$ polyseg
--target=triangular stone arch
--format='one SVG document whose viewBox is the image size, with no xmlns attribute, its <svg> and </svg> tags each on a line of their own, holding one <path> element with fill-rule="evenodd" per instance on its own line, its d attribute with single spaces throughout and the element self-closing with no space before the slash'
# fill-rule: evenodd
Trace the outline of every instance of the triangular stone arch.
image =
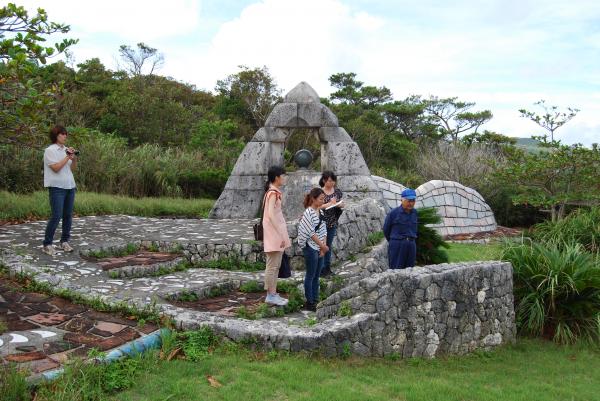
<svg viewBox="0 0 600 401">
<path fill-rule="evenodd" d="M 312 87 L 305 82 L 301 82 L 286 95 L 283 102 L 276 105 L 265 122 L 265 126 L 259 129 L 240 155 L 222 193 L 210 213 L 210 218 L 255 218 L 258 212 L 264 191 L 264 185 L 269 167 L 275 165 L 284 165 L 284 157 L 285 143 L 293 129 L 304 128 L 318 129 L 318 136 L 321 143 L 321 170 L 332 170 L 338 177 L 337 186 L 344 192 L 347 199 L 360 199 L 368 197 L 382 199 L 381 191 L 372 179 L 369 169 L 358 146 L 343 128 L 339 126 L 337 118 L 328 107 L 320 103 L 320 99 Z M 292 173 L 285 192 L 300 198 L 308 182 L 309 186 L 316 185 L 321 172 L 304 171 L 299 174 Z M 288 197 L 283 209 L 287 219 L 296 217 L 301 199 L 292 199 Z"/>
</svg>

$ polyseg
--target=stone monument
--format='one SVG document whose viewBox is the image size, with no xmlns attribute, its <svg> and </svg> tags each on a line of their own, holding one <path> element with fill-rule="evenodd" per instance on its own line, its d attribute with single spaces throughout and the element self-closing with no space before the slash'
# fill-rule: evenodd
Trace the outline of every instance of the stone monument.
<svg viewBox="0 0 600 401">
<path fill-rule="evenodd" d="M 301 82 L 286 95 L 282 103 L 276 105 L 265 122 L 265 126 L 259 129 L 240 155 L 222 193 L 210 213 L 210 218 L 254 218 L 258 214 L 269 167 L 275 165 L 284 166 L 284 151 L 288 140 L 296 129 L 309 129 L 316 132 L 321 145 L 321 170 L 333 170 L 338 177 L 337 185 L 344 193 L 345 198 L 350 201 L 358 201 L 368 198 L 382 200 L 381 191 L 372 178 L 368 167 L 358 146 L 343 128 L 339 127 L 337 118 L 328 107 L 320 103 L 319 97 L 312 87 L 305 82 Z M 288 175 L 288 181 L 284 188 L 284 214 L 287 220 L 298 218 L 302 212 L 302 198 L 307 189 L 317 185 L 320 175 L 320 171 L 301 169 Z"/>
</svg>

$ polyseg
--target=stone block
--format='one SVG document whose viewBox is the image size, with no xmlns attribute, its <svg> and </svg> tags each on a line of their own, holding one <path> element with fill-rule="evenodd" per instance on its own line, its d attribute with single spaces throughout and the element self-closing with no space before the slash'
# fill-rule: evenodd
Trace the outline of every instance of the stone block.
<svg viewBox="0 0 600 401">
<path fill-rule="evenodd" d="M 274 108 L 268 117 L 265 123 L 265 127 L 288 128 L 298 128 L 298 103 L 278 103 Z"/>
<path fill-rule="evenodd" d="M 318 95 L 314 89 L 306 82 L 302 81 L 286 94 L 284 101 L 286 103 L 320 103 L 320 99 Z"/>
<path fill-rule="evenodd" d="M 298 127 L 335 127 L 339 126 L 337 117 L 325 105 L 318 103 L 299 103 L 297 106 L 297 121 Z"/>
<path fill-rule="evenodd" d="M 325 152 L 322 151 L 321 158 L 321 162 L 323 170 L 330 170 L 335 171 L 337 175 L 357 175 L 370 176 L 370 172 L 357 144 L 353 142 L 329 142 L 324 146 Z M 377 189 L 376 184 L 370 179 Z"/>
<path fill-rule="evenodd" d="M 260 175 L 266 175 L 270 165 L 283 165 L 283 159 L 284 143 L 260 142 L 248 142 L 237 160 L 231 175 L 236 175 L 240 176 L 249 175 L 253 176 Z"/>
<path fill-rule="evenodd" d="M 318 135 L 321 142 L 353 142 L 352 138 L 349 135 L 344 128 L 340 127 L 320 127 Z M 383 185 L 386 181 L 381 181 Z"/>
<path fill-rule="evenodd" d="M 251 142 L 285 142 L 290 134 L 290 130 L 286 129 L 270 127 L 262 127 L 256 132 L 254 136 L 251 140 Z"/>
</svg>

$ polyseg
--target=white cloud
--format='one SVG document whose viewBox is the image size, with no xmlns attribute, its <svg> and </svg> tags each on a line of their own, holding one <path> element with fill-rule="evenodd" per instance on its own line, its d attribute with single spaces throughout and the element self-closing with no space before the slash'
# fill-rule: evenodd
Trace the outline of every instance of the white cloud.
<svg viewBox="0 0 600 401">
<path fill-rule="evenodd" d="M 199 25 L 200 7 L 200 2 L 196 0 L 171 0 L 167 2 L 155 0 L 147 0 L 142 2 L 134 1 L 110 0 L 94 1 L 60 0 L 24 0 L 17 3 L 30 10 L 34 10 L 39 7 L 44 8 L 52 21 L 63 22 L 71 25 L 73 33 L 80 33 L 86 35 L 102 33 L 114 35 L 129 41 L 147 41 L 164 37 L 180 35 L 192 32 Z"/>
</svg>

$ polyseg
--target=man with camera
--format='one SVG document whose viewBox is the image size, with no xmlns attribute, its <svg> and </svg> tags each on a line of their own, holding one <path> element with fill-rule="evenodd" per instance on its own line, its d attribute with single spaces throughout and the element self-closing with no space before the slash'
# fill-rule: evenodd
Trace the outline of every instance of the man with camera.
<svg viewBox="0 0 600 401">
<path fill-rule="evenodd" d="M 50 130 L 51 145 L 44 150 L 44 187 L 48 187 L 51 215 L 46 227 L 42 251 L 51 256 L 55 255 L 56 251 L 52 243 L 57 226 L 62 218 L 62 233 L 58 248 L 66 252 L 72 252 L 73 248 L 69 244 L 73 210 L 76 188 L 73 172 L 76 168 L 77 164 L 78 151 L 71 147 L 66 147 L 68 132 L 63 126 L 57 125 Z"/>
</svg>

